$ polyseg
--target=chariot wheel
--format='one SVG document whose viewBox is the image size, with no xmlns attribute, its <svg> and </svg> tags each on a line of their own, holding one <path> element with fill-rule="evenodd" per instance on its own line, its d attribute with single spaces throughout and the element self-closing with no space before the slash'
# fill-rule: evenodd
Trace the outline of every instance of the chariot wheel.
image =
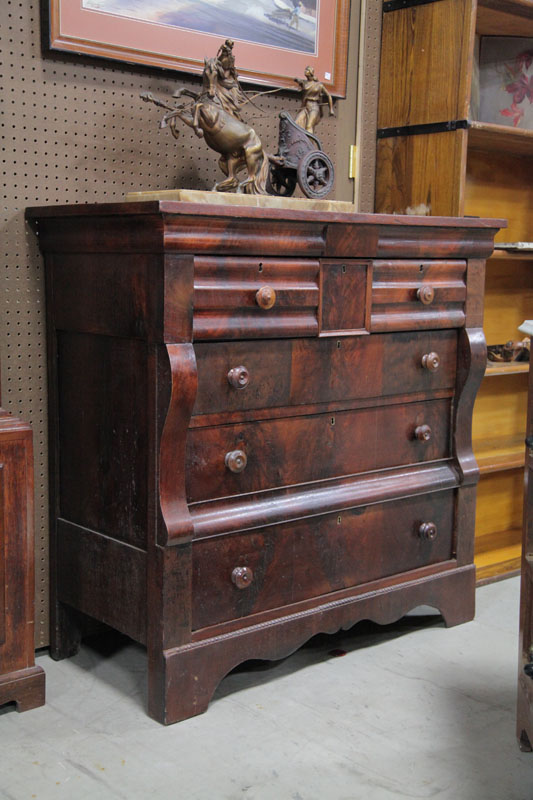
<svg viewBox="0 0 533 800">
<path fill-rule="evenodd" d="M 297 181 L 303 193 L 309 198 L 321 198 L 326 196 L 332 189 L 334 180 L 334 167 L 329 157 L 322 151 L 315 150 L 308 153 L 302 158 L 297 168 Z"/>
<path fill-rule="evenodd" d="M 266 187 L 268 194 L 284 197 L 288 197 L 292 196 L 295 190 L 297 182 L 296 173 L 294 169 L 281 167 L 276 165 L 271 165 L 267 180 L 267 185 Z"/>
</svg>

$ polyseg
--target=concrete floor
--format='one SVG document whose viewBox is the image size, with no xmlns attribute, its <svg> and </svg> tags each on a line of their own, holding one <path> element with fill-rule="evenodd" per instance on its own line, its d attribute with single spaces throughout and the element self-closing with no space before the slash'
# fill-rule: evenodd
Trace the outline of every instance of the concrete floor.
<svg viewBox="0 0 533 800">
<path fill-rule="evenodd" d="M 456 800 L 533 800 L 533 754 L 520 753 L 514 736 L 518 629 L 519 580 L 515 578 L 478 589 L 476 621 L 449 630 L 426 610 L 385 628 L 366 623 L 333 637 L 319 636 L 287 660 L 275 663 L 246 665 L 224 679 L 207 713 L 165 729 L 145 715 L 146 658 L 142 648 L 129 642 L 85 644 L 77 657 L 56 664 L 44 652 L 36 658 L 47 674 L 47 706 L 19 715 L 10 705 L 0 709 L 0 797 L 8 799 L 165 798 L 195 800 L 388 800 L 392 798 L 434 798 Z"/>
</svg>

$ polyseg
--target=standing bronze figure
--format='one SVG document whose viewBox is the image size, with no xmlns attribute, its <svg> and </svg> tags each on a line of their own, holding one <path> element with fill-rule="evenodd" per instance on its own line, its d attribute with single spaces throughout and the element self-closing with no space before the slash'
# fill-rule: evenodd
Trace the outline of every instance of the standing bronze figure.
<svg viewBox="0 0 533 800">
<path fill-rule="evenodd" d="M 316 77 L 313 68 L 308 66 L 305 70 L 305 79 L 295 78 L 295 82 L 298 83 L 302 90 L 302 107 L 295 120 L 297 124 L 304 128 L 308 133 L 314 133 L 315 128 L 322 117 L 322 111 L 323 99 L 324 97 L 329 107 L 330 116 L 334 116 L 333 102 L 330 94 L 321 82 Z"/>
</svg>

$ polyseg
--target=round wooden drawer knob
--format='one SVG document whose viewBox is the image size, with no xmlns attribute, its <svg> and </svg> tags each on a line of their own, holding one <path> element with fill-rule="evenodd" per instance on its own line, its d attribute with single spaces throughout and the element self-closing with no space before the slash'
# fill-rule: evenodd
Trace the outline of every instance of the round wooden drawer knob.
<svg viewBox="0 0 533 800">
<path fill-rule="evenodd" d="M 419 536 L 424 539 L 429 540 L 434 540 L 437 536 L 437 528 L 435 524 L 431 522 L 425 522 L 420 525 L 419 530 Z"/>
<path fill-rule="evenodd" d="M 227 376 L 228 381 L 233 388 L 238 389 L 244 389 L 248 385 L 250 378 L 248 370 L 244 366 L 240 366 L 231 369 L 228 373 Z"/>
<path fill-rule="evenodd" d="M 437 371 L 440 365 L 440 359 L 439 355 L 435 352 L 429 352 L 431 353 L 424 354 L 421 361 L 423 368 L 431 372 Z"/>
<path fill-rule="evenodd" d="M 256 294 L 256 302 L 262 309 L 267 310 L 273 307 L 276 301 L 276 293 L 273 288 L 268 286 L 264 286 L 259 289 Z"/>
<path fill-rule="evenodd" d="M 428 305 L 432 303 L 434 299 L 434 291 L 433 287 L 427 285 L 420 287 L 417 291 L 417 299 L 425 305 Z"/>
<path fill-rule="evenodd" d="M 416 439 L 422 442 L 429 442 L 431 439 L 432 433 L 431 429 L 428 425 L 424 424 L 416 427 L 414 433 Z"/>
<path fill-rule="evenodd" d="M 235 586 L 239 589 L 244 589 L 248 587 L 251 583 L 253 579 L 253 571 L 248 567 L 241 566 L 234 568 L 231 574 L 231 579 Z"/>
<path fill-rule="evenodd" d="M 241 450 L 235 450 L 227 453 L 225 457 L 225 463 L 229 470 L 235 473 L 239 473 L 243 471 L 247 464 L 247 457 L 245 453 Z"/>
</svg>

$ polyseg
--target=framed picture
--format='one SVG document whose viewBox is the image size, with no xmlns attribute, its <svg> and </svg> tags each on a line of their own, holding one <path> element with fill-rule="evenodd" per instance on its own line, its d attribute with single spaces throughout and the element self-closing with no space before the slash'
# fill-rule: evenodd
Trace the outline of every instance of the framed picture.
<svg viewBox="0 0 533 800">
<path fill-rule="evenodd" d="M 334 96 L 345 96 L 345 89 L 350 0 L 50 0 L 50 48 L 201 74 L 205 57 L 214 57 L 226 37 L 234 40 L 236 65 L 242 80 L 270 86 L 295 87 L 293 77 L 302 77 L 306 66 L 312 66 L 317 77 Z"/>
<path fill-rule="evenodd" d="M 481 40 L 479 63 L 479 117 L 480 121 L 519 128 L 533 130 L 533 38 L 485 36 Z"/>
</svg>

